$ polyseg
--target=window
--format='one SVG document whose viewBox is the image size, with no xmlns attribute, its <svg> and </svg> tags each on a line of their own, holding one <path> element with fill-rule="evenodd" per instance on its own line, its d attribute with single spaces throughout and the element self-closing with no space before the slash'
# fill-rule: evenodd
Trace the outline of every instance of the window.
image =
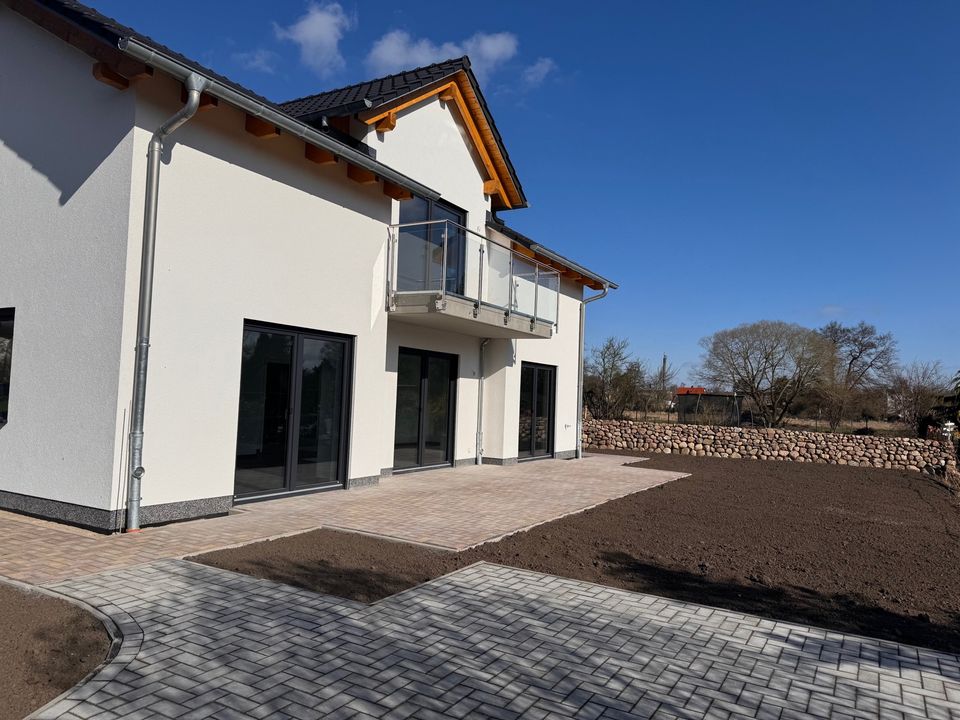
<svg viewBox="0 0 960 720">
<path fill-rule="evenodd" d="M 0 308 L 0 426 L 6 424 L 7 420 L 12 360 L 13 338 L 14 312 L 13 308 L 5 309 Z"/>
<path fill-rule="evenodd" d="M 399 291 L 435 291 L 444 288 L 446 292 L 464 295 L 465 237 L 463 227 L 466 221 L 466 214 L 451 205 L 414 196 L 410 199 L 400 203 L 400 222 L 403 227 L 400 236 L 399 271 Z M 443 251 L 444 233 L 446 233 L 446 268 L 443 267 Z"/>
</svg>

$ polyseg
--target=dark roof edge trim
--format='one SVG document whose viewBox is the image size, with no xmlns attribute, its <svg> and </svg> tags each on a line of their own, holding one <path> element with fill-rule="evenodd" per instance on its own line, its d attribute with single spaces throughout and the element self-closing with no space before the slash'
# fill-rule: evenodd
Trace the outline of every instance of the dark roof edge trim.
<svg viewBox="0 0 960 720">
<path fill-rule="evenodd" d="M 440 199 L 440 193 L 346 145 L 275 109 L 246 94 L 237 91 L 194 67 L 183 63 L 134 38 L 121 38 L 117 44 L 123 52 L 182 81 L 192 73 L 203 76 L 208 83 L 204 91 L 242 109 L 249 114 L 267 121 L 284 130 L 288 133 L 305 141 L 328 150 L 357 166 L 368 170 L 389 181 L 428 199 Z"/>
<path fill-rule="evenodd" d="M 564 265 L 575 272 L 587 278 L 603 285 L 611 289 L 618 289 L 618 284 L 598 274 L 542 245 L 504 224 L 502 220 L 488 212 L 487 226 L 499 232 L 518 243 L 556 262 Z"/>
</svg>

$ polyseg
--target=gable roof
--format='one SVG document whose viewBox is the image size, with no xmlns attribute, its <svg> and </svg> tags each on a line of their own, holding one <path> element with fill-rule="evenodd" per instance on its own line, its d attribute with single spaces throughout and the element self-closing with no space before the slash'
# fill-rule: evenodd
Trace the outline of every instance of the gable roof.
<svg viewBox="0 0 960 720">
<path fill-rule="evenodd" d="M 496 178 L 499 183 L 501 200 L 494 209 L 510 209 L 526 207 L 527 203 L 523 189 L 502 138 L 472 70 L 468 56 L 456 58 L 280 103 L 278 107 L 292 116 L 310 123 L 322 116 L 332 117 L 356 114 L 360 110 L 361 118 L 369 123 L 379 118 L 393 106 L 409 104 L 433 96 L 446 80 L 456 82 L 467 112 L 478 127 L 479 140 L 486 146 Z"/>
<path fill-rule="evenodd" d="M 364 99 L 370 100 L 374 108 L 418 90 L 427 85 L 451 76 L 459 70 L 466 70 L 471 66 L 467 55 L 456 59 L 452 59 L 335 89 L 280 103 L 282 109 L 295 117 L 313 116 L 323 114 L 335 116 L 339 108 L 351 105 Z"/>
<path fill-rule="evenodd" d="M 568 271 L 568 275 L 572 274 L 580 282 L 598 291 L 605 287 L 611 289 L 618 289 L 618 284 L 592 271 L 506 225 L 502 220 L 495 215 L 488 213 L 486 225 L 490 228 L 500 233 L 515 243 L 515 250 L 518 246 L 527 250 L 534 259 L 557 268 Z"/>
<path fill-rule="evenodd" d="M 197 73 L 208 81 L 204 93 L 220 99 L 265 122 L 272 123 L 283 131 L 306 142 L 384 179 L 384 192 L 388 182 L 425 197 L 438 198 L 438 192 L 382 163 L 330 134 L 322 132 L 284 112 L 278 105 L 189 58 L 75 0 L 2 0 L 12 9 L 65 42 L 74 46 L 91 57 L 108 65 L 119 74 L 129 77 L 151 75 L 155 68 L 182 81 L 191 73 Z"/>
</svg>

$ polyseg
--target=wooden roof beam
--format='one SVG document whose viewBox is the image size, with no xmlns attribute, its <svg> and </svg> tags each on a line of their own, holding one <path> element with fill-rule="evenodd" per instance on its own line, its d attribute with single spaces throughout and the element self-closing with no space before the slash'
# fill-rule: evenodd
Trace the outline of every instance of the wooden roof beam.
<svg viewBox="0 0 960 720">
<path fill-rule="evenodd" d="M 93 65 L 92 72 L 94 78 L 100 82 L 119 90 L 125 90 L 129 88 L 131 80 L 115 70 L 111 66 L 104 62 L 98 62 Z"/>
<path fill-rule="evenodd" d="M 306 159 L 320 165 L 325 165 L 334 164 L 338 162 L 337 156 L 329 150 L 312 145 L 308 143 L 305 147 L 304 155 Z"/>
<path fill-rule="evenodd" d="M 376 183 L 377 177 L 375 173 L 371 171 L 353 164 L 348 164 L 347 169 L 347 176 L 352 180 L 360 184 L 365 185 Z"/>
<path fill-rule="evenodd" d="M 281 132 L 280 129 L 271 123 L 266 121 L 261 118 L 247 114 L 245 117 L 245 130 L 249 133 L 261 139 L 275 138 L 280 136 Z"/>
<path fill-rule="evenodd" d="M 410 199 L 413 197 L 412 192 L 394 183 L 384 180 L 383 185 L 383 193 L 389 197 L 401 201 Z"/>
<path fill-rule="evenodd" d="M 397 112 L 390 112 L 375 124 L 375 128 L 377 132 L 389 132 L 396 128 L 397 122 Z"/>
</svg>

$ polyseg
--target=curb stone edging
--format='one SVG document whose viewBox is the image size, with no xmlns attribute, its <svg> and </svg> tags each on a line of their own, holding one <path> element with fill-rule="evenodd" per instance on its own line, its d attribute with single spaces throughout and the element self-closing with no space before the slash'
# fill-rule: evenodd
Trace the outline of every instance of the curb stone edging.
<svg viewBox="0 0 960 720">
<path fill-rule="evenodd" d="M 57 590 L 55 586 L 38 586 L 25 583 L 0 575 L 0 582 L 30 593 L 36 593 L 68 602 L 91 614 L 101 622 L 110 638 L 111 642 L 107 655 L 101 663 L 76 684 L 28 715 L 24 720 L 51 720 L 59 717 L 101 689 L 103 685 L 115 679 L 138 655 L 143 641 L 143 631 L 137 622 L 126 612 L 106 600 L 96 606 L 74 596 Z"/>
</svg>

